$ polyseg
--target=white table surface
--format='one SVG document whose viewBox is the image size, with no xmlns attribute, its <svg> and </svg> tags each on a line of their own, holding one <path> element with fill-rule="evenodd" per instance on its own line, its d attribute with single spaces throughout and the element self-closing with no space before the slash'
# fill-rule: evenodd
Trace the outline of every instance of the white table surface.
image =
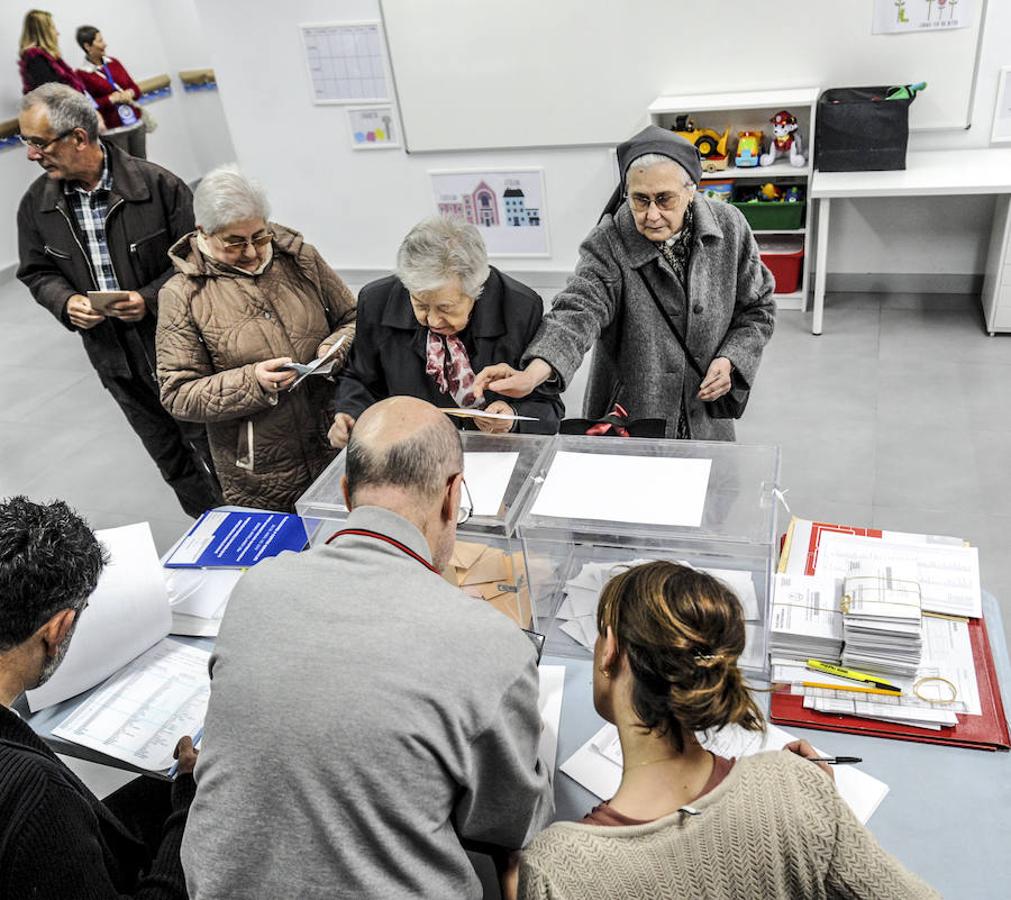
<svg viewBox="0 0 1011 900">
<path fill-rule="evenodd" d="M 885 848 L 950 899 L 1006 898 L 1011 874 L 1011 754 L 789 727 L 785 730 L 805 738 L 829 754 L 858 756 L 865 760 L 861 768 L 889 785 L 890 790 L 868 825 Z M 557 820 L 579 819 L 601 800 L 556 769 L 603 726 L 592 705 L 592 661 L 544 657 L 543 664 L 563 664 L 566 670 L 554 783 Z M 56 752 L 119 768 L 139 771 L 97 752 L 53 737 L 50 731 L 91 694 L 87 692 L 25 718 L 29 724 Z M 1011 712 L 1011 667 L 998 604 L 994 596 L 984 593 L 983 609 L 1006 710 Z M 211 649 L 214 641 L 204 638 L 177 638 L 182 641 Z M 767 709 L 767 695 L 761 694 L 758 701 Z"/>
<path fill-rule="evenodd" d="M 842 172 L 814 172 L 810 184 L 810 199 L 854 198 L 882 196 L 928 196 L 1011 193 L 1011 149 L 990 148 L 973 150 L 915 151 L 907 153 L 906 170 Z"/>
</svg>

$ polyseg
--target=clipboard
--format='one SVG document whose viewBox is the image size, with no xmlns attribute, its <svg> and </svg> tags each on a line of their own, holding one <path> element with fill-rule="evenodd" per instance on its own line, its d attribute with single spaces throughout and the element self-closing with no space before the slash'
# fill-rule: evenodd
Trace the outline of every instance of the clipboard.
<svg viewBox="0 0 1011 900">
<path fill-rule="evenodd" d="M 958 724 L 952 727 L 943 727 L 936 732 L 901 724 L 860 717 L 826 713 L 804 708 L 802 695 L 791 694 L 788 688 L 774 691 L 770 700 L 770 720 L 776 724 L 889 738 L 909 741 L 941 744 L 993 751 L 1011 749 L 1011 739 L 984 618 L 967 620 L 973 654 L 982 715 L 973 716 L 956 713 Z"/>
</svg>

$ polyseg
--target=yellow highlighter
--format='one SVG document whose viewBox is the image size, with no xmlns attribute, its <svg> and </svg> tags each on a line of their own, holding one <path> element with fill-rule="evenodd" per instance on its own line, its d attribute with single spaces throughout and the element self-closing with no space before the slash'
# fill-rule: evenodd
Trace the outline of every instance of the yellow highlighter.
<svg viewBox="0 0 1011 900">
<path fill-rule="evenodd" d="M 878 689 L 898 694 L 902 692 L 900 687 L 879 676 L 812 659 L 807 659 L 807 668 L 816 671 L 853 681 L 859 682 Z"/>
<path fill-rule="evenodd" d="M 898 696 L 895 690 L 853 685 L 834 684 L 808 681 L 802 681 L 801 686 L 807 688 L 824 689 L 837 691 L 888 696 L 893 697 Z"/>
</svg>

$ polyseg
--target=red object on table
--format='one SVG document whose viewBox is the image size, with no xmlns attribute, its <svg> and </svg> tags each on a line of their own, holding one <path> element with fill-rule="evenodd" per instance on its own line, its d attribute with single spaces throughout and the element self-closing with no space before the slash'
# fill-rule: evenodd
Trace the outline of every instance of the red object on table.
<svg viewBox="0 0 1011 900">
<path fill-rule="evenodd" d="M 1011 749 L 1011 740 L 984 619 L 968 619 L 969 632 L 976 672 L 982 714 L 978 716 L 956 714 L 959 724 L 936 731 L 862 717 L 823 713 L 803 707 L 804 696 L 789 694 L 789 688 L 774 691 L 770 701 L 770 720 L 777 724 L 882 737 L 910 741 L 942 744 L 993 751 Z"/>
</svg>

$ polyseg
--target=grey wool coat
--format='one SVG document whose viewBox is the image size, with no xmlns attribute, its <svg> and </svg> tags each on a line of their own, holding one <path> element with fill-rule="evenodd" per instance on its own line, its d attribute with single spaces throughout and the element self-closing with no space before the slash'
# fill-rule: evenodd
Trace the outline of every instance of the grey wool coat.
<svg viewBox="0 0 1011 900">
<path fill-rule="evenodd" d="M 681 404 L 685 403 L 692 439 L 734 441 L 734 420 L 711 418 L 697 395 L 701 379 L 691 366 L 639 277 L 647 279 L 670 313 L 704 372 L 715 357 L 727 357 L 733 365 L 734 388 L 752 388 L 764 348 L 774 329 L 773 276 L 761 262 L 756 242 L 743 215 L 735 207 L 696 196 L 693 203 L 695 237 L 688 273 L 687 298 L 656 245 L 637 232 L 631 211 L 625 203 L 613 216 L 607 214 L 583 242 L 576 270 L 557 297 L 522 359 L 524 365 L 537 356 L 551 365 L 558 377 L 559 387 L 563 391 L 592 345 L 594 352 L 584 403 L 584 417 L 596 419 L 605 415 L 616 400 L 635 418 L 666 418 L 666 437 L 674 438 Z"/>
</svg>

